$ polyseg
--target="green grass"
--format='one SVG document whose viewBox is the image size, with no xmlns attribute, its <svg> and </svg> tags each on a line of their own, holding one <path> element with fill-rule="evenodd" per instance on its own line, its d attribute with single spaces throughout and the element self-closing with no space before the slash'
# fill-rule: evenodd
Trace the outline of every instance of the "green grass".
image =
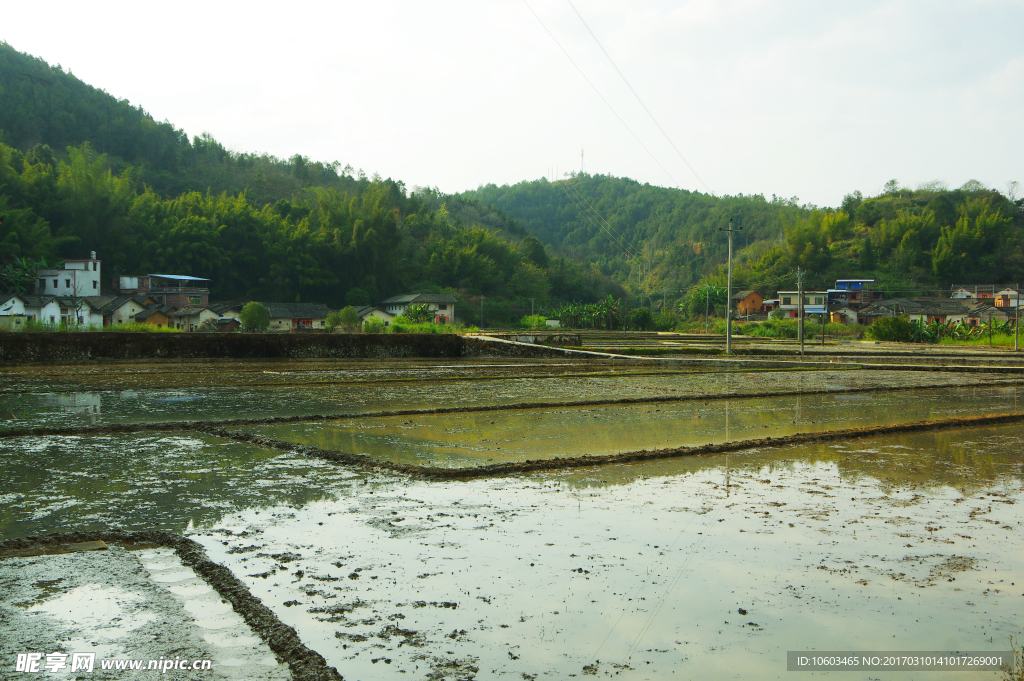
<svg viewBox="0 0 1024 681">
<path fill-rule="evenodd" d="M 979 338 L 964 340 L 945 338 L 940 339 L 939 344 L 944 345 L 979 346 L 989 346 L 990 342 L 988 335 L 985 335 Z M 991 344 L 994 347 L 1014 347 L 1014 334 L 997 333 L 992 335 Z M 1021 345 L 1024 346 L 1024 335 L 1020 340 Z"/>
</svg>

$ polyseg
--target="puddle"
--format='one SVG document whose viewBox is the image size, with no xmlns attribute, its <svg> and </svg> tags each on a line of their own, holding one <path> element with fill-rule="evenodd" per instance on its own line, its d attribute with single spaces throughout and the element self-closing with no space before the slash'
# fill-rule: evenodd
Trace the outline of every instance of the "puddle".
<svg viewBox="0 0 1024 681">
<path fill-rule="evenodd" d="M 1018 508 L 1024 499 L 1020 461 L 1024 427 L 1009 426 L 948 433 L 928 433 L 760 452 L 711 461 L 665 461 L 617 476 L 613 470 L 575 471 L 529 478 L 449 483 L 407 482 L 366 486 L 347 500 L 314 502 L 301 509 L 235 513 L 197 537 L 216 560 L 228 566 L 309 644 L 348 678 L 369 679 L 405 672 L 416 679 L 468 664 L 496 677 L 531 678 L 595 675 L 628 679 L 733 677 L 774 680 L 783 674 L 786 650 L 1006 650 L 1010 634 L 1020 637 L 1024 612 L 1024 537 Z M 958 671 L 956 678 L 993 678 Z M 238 538 L 238 527 L 246 527 L 252 535 Z M 947 678 L 938 672 L 913 678 Z"/>
<path fill-rule="evenodd" d="M 959 416 L 1016 411 L 1018 403 L 1018 387 L 1001 388 L 962 388 L 903 392 L 803 396 L 668 403 L 365 418 L 337 421 L 260 426 L 247 429 L 272 438 L 404 464 L 447 467 L 460 467 L 561 457 L 596 456 L 635 451 L 784 436 L 798 433 L 895 424 Z"/>
<path fill-rule="evenodd" d="M 200 672 L 203 679 L 291 679 L 288 668 L 278 664 L 271 651 L 215 592 L 185 598 L 168 590 L 166 583 L 184 574 L 193 581 L 200 581 L 195 572 L 184 565 L 174 552 L 166 548 L 129 551 L 115 545 L 106 551 L 5 559 L 0 562 L 0 583 L 5 594 L 20 602 L 12 608 L 6 603 L 0 605 L 0 638 L 11 651 L 43 653 L 41 666 L 50 664 L 49 653 L 63 653 L 66 657 L 39 672 L 49 678 L 86 678 L 81 671 L 71 670 L 74 653 L 94 653 L 94 668 L 88 677 L 107 678 L 147 678 L 159 672 L 147 669 L 150 660 L 208 660 L 211 667 Z M 106 672 L 101 668 L 104 660 L 141 660 L 141 672 Z"/>
</svg>

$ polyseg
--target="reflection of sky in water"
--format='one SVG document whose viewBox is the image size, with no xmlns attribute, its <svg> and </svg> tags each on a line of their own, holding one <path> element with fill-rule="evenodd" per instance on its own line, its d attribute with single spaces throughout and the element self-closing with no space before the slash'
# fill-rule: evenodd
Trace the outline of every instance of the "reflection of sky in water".
<svg viewBox="0 0 1024 681">
<path fill-rule="evenodd" d="M 230 510 L 279 503 L 297 504 L 346 492 L 336 485 L 355 476 L 351 471 L 315 460 L 190 433 L 160 434 L 145 436 L 99 435 L 86 437 L 68 436 L 25 437 L 0 439 L 0 478 L 5 482 L 0 490 L 0 540 L 45 531 L 115 527 L 130 529 L 165 529 L 181 532 L 189 525 L 211 522 Z M 307 476 L 315 476 L 323 485 L 309 486 Z"/>
<path fill-rule="evenodd" d="M 949 373 L 840 371 L 706 373 L 623 370 L 613 375 L 584 375 L 612 371 L 610 364 L 554 363 L 529 365 L 520 370 L 503 363 L 438 364 L 395 363 L 386 369 L 360 362 L 270 364 L 246 362 L 183 365 L 170 372 L 166 366 L 110 365 L 105 373 L 92 366 L 75 367 L 73 372 L 14 367 L 0 375 L 0 428 L 44 425 L 54 427 L 94 424 L 303 415 L 515 403 L 702 395 L 916 385 L 920 386 L 966 384 L 1003 379 L 983 374 L 958 375 Z"/>
<path fill-rule="evenodd" d="M 789 435 L 794 433 L 831 430 L 1013 411 L 1018 387 L 944 389 L 871 394 L 851 405 L 846 396 L 815 395 L 631 405 L 366 418 L 341 421 L 254 426 L 247 429 L 274 438 L 393 461 L 420 465 L 473 466 L 496 462 L 608 454 Z"/>
<path fill-rule="evenodd" d="M 374 658 L 391 657 L 390 669 L 424 675 L 422 654 L 443 659 L 476 659 L 475 666 L 514 678 L 548 673 L 563 679 L 600 659 L 597 671 L 629 679 L 716 678 L 775 679 L 785 676 L 786 650 L 1005 650 L 1024 622 L 1024 549 L 1018 504 L 1022 500 L 1020 460 L 1024 428 L 1014 427 L 888 438 L 759 452 L 723 457 L 658 462 L 648 467 L 620 466 L 515 479 L 446 483 L 409 482 L 361 487 L 343 500 L 314 502 L 301 509 L 285 508 L 230 514 L 199 538 L 217 561 L 228 565 L 312 647 L 352 678 L 375 678 Z M 391 625 L 423 637 L 425 648 L 401 644 Z M 956 673 L 955 679 L 991 678 L 993 674 Z M 912 678 L 947 678 L 933 672 Z"/>
</svg>

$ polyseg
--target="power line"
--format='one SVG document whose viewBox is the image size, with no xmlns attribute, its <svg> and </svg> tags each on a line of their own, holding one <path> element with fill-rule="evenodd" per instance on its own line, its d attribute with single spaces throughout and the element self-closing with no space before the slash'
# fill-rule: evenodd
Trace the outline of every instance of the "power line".
<svg viewBox="0 0 1024 681">
<path fill-rule="evenodd" d="M 640 145 L 651 157 L 672 181 L 677 188 L 679 184 L 667 169 L 647 147 L 633 131 L 625 121 L 618 113 L 575 61 L 533 9 L 526 0 L 523 0 L 523 2 L 548 34 L 601 99 Z"/>
<path fill-rule="evenodd" d="M 636 257 L 635 249 L 622 236 L 617 234 L 611 226 L 589 202 L 573 184 L 567 181 L 559 183 L 565 193 L 581 212 L 587 217 L 609 238 L 611 245 L 615 247 L 630 261 Z"/>
<path fill-rule="evenodd" d="M 680 158 L 690 170 L 696 178 L 709 194 L 714 194 L 685 157 L 661 125 L 608 53 L 582 16 L 571 0 L 566 0 L 606 57 L 626 85 L 654 123 L 661 132 Z"/>
</svg>

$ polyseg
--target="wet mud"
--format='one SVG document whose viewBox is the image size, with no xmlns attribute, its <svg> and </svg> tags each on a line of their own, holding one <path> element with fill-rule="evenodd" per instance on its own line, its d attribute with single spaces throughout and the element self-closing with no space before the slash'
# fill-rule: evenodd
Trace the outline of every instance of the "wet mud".
<svg viewBox="0 0 1024 681">
<path fill-rule="evenodd" d="M 235 577 L 233 573 L 222 565 L 210 561 L 202 545 L 186 537 L 163 531 L 144 531 L 128 532 L 116 530 L 55 533 L 42 536 L 13 539 L 0 542 L 0 552 L 43 550 L 71 543 L 101 542 L 131 546 L 164 547 L 173 549 L 183 562 L 203 578 L 245 621 L 251 628 L 292 670 L 293 678 L 299 681 L 342 681 L 342 677 L 335 668 L 328 665 L 322 655 L 306 647 L 299 638 L 295 629 L 282 623 L 275 614 L 258 599 L 253 596 L 246 585 Z"/>
<path fill-rule="evenodd" d="M 522 402 L 411 409 L 400 409 L 331 413 L 192 421 L 168 421 L 62 426 L 20 426 L 10 420 L 0 427 L 0 439 L 31 436 L 109 434 L 149 431 L 175 431 L 215 427 L 265 425 L 367 418 L 435 415 L 506 411 L 521 411 L 534 409 L 670 403 L 693 401 L 718 401 L 738 398 L 765 399 L 784 397 L 849 394 L 864 394 L 963 387 L 964 382 L 952 382 L 945 384 L 922 384 L 859 387 L 811 388 L 798 387 L 790 390 L 687 394 L 603 399 Z M 987 387 L 1023 385 L 1024 381 L 979 381 L 970 383 L 971 387 Z"/>
</svg>

